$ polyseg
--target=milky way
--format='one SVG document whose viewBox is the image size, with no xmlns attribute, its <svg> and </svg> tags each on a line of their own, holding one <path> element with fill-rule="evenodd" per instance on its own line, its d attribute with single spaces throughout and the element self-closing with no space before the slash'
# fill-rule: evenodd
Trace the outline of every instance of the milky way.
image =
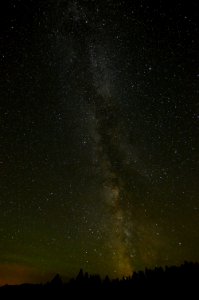
<svg viewBox="0 0 199 300">
<path fill-rule="evenodd" d="M 107 1 L 30 1 L 9 1 L 5 10 L 0 41 L 1 57 L 0 146 L 0 283 L 18 283 L 26 281 L 38 282 L 48 280 L 58 272 L 66 279 L 76 275 L 80 269 L 103 276 L 118 277 L 126 276 L 137 270 L 181 263 L 185 260 L 196 261 L 199 253 L 198 154 L 198 52 L 198 5 L 196 1 L 185 3 L 179 1 L 170 5 L 161 1 L 156 2 L 111 0 Z"/>
</svg>

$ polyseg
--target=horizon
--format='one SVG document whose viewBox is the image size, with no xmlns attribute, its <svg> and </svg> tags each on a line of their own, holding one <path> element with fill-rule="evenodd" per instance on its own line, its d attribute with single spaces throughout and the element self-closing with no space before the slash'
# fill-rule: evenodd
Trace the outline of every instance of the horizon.
<svg viewBox="0 0 199 300">
<path fill-rule="evenodd" d="M 150 270 L 154 271 L 157 269 L 162 269 L 163 271 L 167 271 L 166 270 L 174 267 L 179 268 L 183 266 L 190 265 L 198 265 L 199 268 L 199 262 L 195 261 L 196 262 L 186 261 L 183 262 L 176 265 L 155 266 L 154 268 L 145 268 L 141 270 L 136 270 L 132 272 L 129 276 L 125 276 L 123 275 L 119 277 L 114 277 L 110 276 L 107 274 L 103 275 L 103 276 L 95 272 L 94 273 L 90 273 L 85 270 L 84 271 L 81 267 L 80 269 L 75 276 L 69 276 L 62 274 L 57 273 L 47 274 L 41 279 L 38 278 L 36 281 L 28 281 L 24 279 L 13 280 L 9 281 L 3 281 L 0 277 L 0 287 L 2 287 L 6 285 L 11 285 L 36 284 L 40 284 L 44 285 L 51 282 L 57 275 L 61 279 L 64 284 L 70 283 L 71 280 L 74 279 L 76 280 L 81 271 L 84 277 L 86 273 L 89 277 L 95 276 L 98 275 L 103 282 L 107 276 L 111 281 L 117 280 L 115 279 L 123 280 L 126 278 L 131 278 L 135 273 L 139 274 L 141 272 L 146 272 L 146 270 Z M 12 270 L 9 271 L 12 272 Z M 19 275 L 19 274 L 20 273 L 16 274 Z"/>
</svg>

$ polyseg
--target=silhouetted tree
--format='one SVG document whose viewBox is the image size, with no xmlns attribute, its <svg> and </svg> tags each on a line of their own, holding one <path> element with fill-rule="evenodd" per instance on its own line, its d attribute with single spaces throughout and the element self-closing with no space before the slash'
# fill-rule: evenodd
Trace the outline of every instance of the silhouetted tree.
<svg viewBox="0 0 199 300">
<path fill-rule="evenodd" d="M 80 282 L 83 281 L 84 278 L 83 269 L 80 269 L 80 270 L 76 278 L 76 280 Z"/>
<path fill-rule="evenodd" d="M 56 287 L 58 288 L 62 286 L 63 284 L 62 280 L 59 274 L 56 274 L 55 276 L 50 283 L 51 286 Z"/>
</svg>

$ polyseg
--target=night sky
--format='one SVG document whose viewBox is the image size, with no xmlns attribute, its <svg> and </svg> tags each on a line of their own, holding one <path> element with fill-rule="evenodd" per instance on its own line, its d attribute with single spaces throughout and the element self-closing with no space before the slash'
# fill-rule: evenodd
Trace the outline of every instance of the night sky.
<svg viewBox="0 0 199 300">
<path fill-rule="evenodd" d="M 54 274 L 59 273 L 66 279 L 76 275 L 81 267 L 90 273 L 98 273 L 102 276 L 118 277 L 129 275 L 134 271 L 149 268 L 199 260 L 199 180 L 198 156 L 199 90 L 199 62 L 198 1 L 174 1 L 169 5 L 167 1 L 70 0 L 44 1 L 16 0 L 7 2 L 6 7 L 1 7 L 0 52 L 1 71 L 0 76 L 0 284 L 7 283 L 36 282 L 49 280 Z"/>
</svg>

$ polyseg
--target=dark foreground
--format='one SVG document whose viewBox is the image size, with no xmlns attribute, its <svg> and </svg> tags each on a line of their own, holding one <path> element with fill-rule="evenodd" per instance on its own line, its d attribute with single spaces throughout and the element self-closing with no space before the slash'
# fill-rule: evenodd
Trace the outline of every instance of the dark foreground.
<svg viewBox="0 0 199 300">
<path fill-rule="evenodd" d="M 73 299 L 77 298 L 88 299 L 104 299 L 108 297 L 110 299 L 139 299 L 153 297 L 151 298 L 160 299 L 165 298 L 170 299 L 183 297 L 185 299 L 199 299 L 199 263 L 185 263 L 179 267 L 156 268 L 153 270 L 146 269 L 145 272 L 137 272 L 133 274 L 133 276 L 127 278 L 111 280 L 107 277 L 102 280 L 99 275 L 89 275 L 81 270 L 76 278 L 67 283 L 63 283 L 58 274 L 52 281 L 45 284 L 24 284 L 16 286 L 7 285 L 0 288 L 0 299 L 13 299 L 19 297 L 25 299 Z"/>
</svg>

